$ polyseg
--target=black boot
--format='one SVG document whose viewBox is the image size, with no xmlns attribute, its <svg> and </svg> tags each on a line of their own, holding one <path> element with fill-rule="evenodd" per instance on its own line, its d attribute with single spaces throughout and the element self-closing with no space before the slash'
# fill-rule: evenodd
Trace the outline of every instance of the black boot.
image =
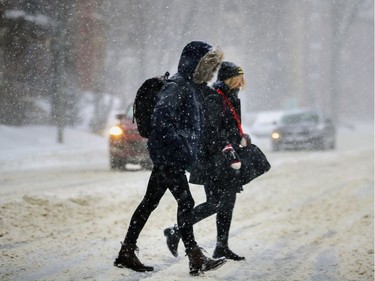
<svg viewBox="0 0 375 281">
<path fill-rule="evenodd" d="M 115 266 L 122 268 L 124 267 L 129 268 L 135 271 L 140 272 L 153 271 L 153 267 L 149 266 L 146 266 L 141 263 L 135 253 L 135 251 L 139 249 L 134 245 L 131 244 L 121 243 L 121 248 L 119 254 L 114 263 L 114 267 Z"/>
<path fill-rule="evenodd" d="M 239 256 L 230 250 L 228 246 L 216 246 L 215 250 L 214 251 L 213 258 L 217 258 L 224 257 L 227 259 L 229 259 L 237 261 L 243 260 L 246 258 L 244 257 Z"/>
<path fill-rule="evenodd" d="M 178 255 L 178 246 L 181 236 L 178 228 L 176 224 L 174 227 L 166 228 L 164 231 L 164 236 L 166 237 L 166 241 L 168 248 L 172 254 L 173 256 L 177 257 Z"/>
<path fill-rule="evenodd" d="M 200 271 L 201 272 L 217 269 L 218 268 L 226 262 L 225 258 L 216 259 L 212 259 L 207 257 L 202 253 L 201 249 L 197 246 L 196 247 L 189 251 L 187 253 L 189 260 L 189 266 L 190 274 L 193 275 L 198 275 Z"/>
</svg>

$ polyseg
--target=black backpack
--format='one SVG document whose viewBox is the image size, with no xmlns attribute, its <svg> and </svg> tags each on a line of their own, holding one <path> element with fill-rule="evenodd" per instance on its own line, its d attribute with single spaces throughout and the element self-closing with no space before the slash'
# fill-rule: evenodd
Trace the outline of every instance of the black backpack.
<svg viewBox="0 0 375 281">
<path fill-rule="evenodd" d="M 139 133 L 142 137 L 148 138 L 150 134 L 151 130 L 151 117 L 155 107 L 157 100 L 157 95 L 162 88 L 166 83 L 169 76 L 169 72 L 167 72 L 162 76 L 154 77 L 146 80 L 141 86 L 138 90 L 135 99 L 133 106 L 133 122 L 136 122 Z"/>
</svg>

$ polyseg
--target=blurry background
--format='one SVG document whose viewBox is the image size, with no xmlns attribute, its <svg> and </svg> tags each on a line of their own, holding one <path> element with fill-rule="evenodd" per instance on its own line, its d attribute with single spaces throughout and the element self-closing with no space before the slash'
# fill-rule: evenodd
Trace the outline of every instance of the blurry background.
<svg viewBox="0 0 375 281">
<path fill-rule="evenodd" d="M 374 0 L 183 0 L 66 0 L 62 1 L 46 0 L 0 0 L 0 125 L 54 124 L 59 128 L 85 126 L 94 132 L 102 133 L 113 111 L 122 112 L 134 99 L 137 89 L 145 79 L 168 72 L 174 73 L 183 47 L 192 40 L 202 40 L 221 47 L 225 53 L 225 59 L 243 66 L 247 80 L 247 88 L 241 93 L 244 109 L 250 117 L 255 112 L 302 107 L 314 107 L 328 114 L 338 125 L 347 123 L 351 120 L 368 122 L 374 119 Z"/>
</svg>

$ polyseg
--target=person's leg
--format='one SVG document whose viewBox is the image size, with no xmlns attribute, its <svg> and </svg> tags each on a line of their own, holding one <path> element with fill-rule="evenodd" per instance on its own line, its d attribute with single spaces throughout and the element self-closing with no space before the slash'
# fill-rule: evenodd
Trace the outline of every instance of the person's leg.
<svg viewBox="0 0 375 281">
<path fill-rule="evenodd" d="M 194 224 L 216 213 L 217 211 L 218 205 L 220 201 L 222 190 L 219 189 L 217 185 L 217 181 L 213 179 L 211 179 L 208 183 L 204 185 L 205 192 L 206 196 L 206 202 L 203 203 L 197 206 L 193 209 L 192 218 L 192 224 Z"/>
<path fill-rule="evenodd" d="M 203 203 L 193 208 L 191 218 L 191 224 L 193 225 L 198 222 L 216 213 L 217 208 L 220 201 L 221 193 L 223 191 L 217 188 L 217 180 L 212 178 L 208 183 L 204 185 L 206 196 L 206 202 Z M 178 257 L 178 246 L 180 241 L 181 235 L 180 231 L 177 224 L 175 226 L 164 229 L 164 235 L 166 238 L 166 243 L 169 249 L 173 256 Z"/>
<path fill-rule="evenodd" d="M 193 230 L 193 226 L 191 220 L 192 210 L 194 206 L 194 201 L 191 195 L 187 179 L 184 170 L 172 167 L 170 167 L 170 173 L 168 179 L 168 187 L 178 204 L 177 221 L 182 240 L 184 244 L 189 261 L 190 274 L 194 275 L 199 274 L 199 271 L 207 271 L 215 269 L 225 263 L 225 259 L 211 259 L 205 256 L 195 241 Z"/>
<path fill-rule="evenodd" d="M 145 195 L 143 199 L 138 206 L 135 211 L 130 221 L 128 230 L 123 243 L 136 244 L 137 240 L 151 213 L 155 210 L 164 194 L 167 188 L 164 182 L 164 171 L 161 167 L 154 166 L 150 177 Z"/>
<path fill-rule="evenodd" d="M 144 272 L 145 271 L 152 271 L 153 267 L 143 265 L 139 260 L 135 253 L 137 249 L 136 243 L 139 236 L 151 213 L 157 206 L 166 190 L 165 186 L 162 182 L 163 177 L 161 169 L 155 166 L 151 174 L 145 196 L 136 209 L 130 221 L 129 227 L 123 243 L 122 243 L 120 251 L 114 263 L 115 266 L 120 267 L 124 267 L 132 269 L 136 271 Z"/>
<path fill-rule="evenodd" d="M 232 189 L 223 192 L 218 208 L 216 221 L 217 229 L 217 245 L 215 249 L 213 257 L 216 258 L 220 257 L 224 257 L 228 259 L 237 260 L 242 260 L 245 258 L 239 256 L 231 251 L 228 244 L 229 234 L 232 219 L 233 211 L 235 205 L 237 192 Z"/>
<path fill-rule="evenodd" d="M 177 222 L 179 230 L 181 237 L 186 249 L 192 249 L 197 245 L 195 241 L 193 230 L 192 222 L 191 220 L 192 212 L 195 203 L 191 194 L 187 179 L 184 170 L 178 168 L 170 167 L 167 180 L 166 178 L 167 186 L 168 190 L 169 189 L 176 200 L 178 205 L 177 212 Z"/>
<path fill-rule="evenodd" d="M 216 223 L 217 225 L 217 240 L 218 244 L 224 245 L 228 245 L 228 242 L 229 232 L 231 224 L 234 206 L 235 206 L 236 196 L 236 192 L 223 192 L 220 202 L 218 206 Z"/>
</svg>

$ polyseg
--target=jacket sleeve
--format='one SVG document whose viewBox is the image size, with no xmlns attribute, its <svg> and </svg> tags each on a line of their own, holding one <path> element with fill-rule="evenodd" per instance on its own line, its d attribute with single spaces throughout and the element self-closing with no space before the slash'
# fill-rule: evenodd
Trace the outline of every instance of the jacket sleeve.
<svg viewBox="0 0 375 281">
<path fill-rule="evenodd" d="M 216 153 L 222 150 L 229 142 L 226 137 L 224 125 L 224 103 L 223 99 L 220 95 L 216 94 L 211 94 L 204 100 L 205 116 L 205 138 L 206 144 L 210 153 Z"/>
</svg>

